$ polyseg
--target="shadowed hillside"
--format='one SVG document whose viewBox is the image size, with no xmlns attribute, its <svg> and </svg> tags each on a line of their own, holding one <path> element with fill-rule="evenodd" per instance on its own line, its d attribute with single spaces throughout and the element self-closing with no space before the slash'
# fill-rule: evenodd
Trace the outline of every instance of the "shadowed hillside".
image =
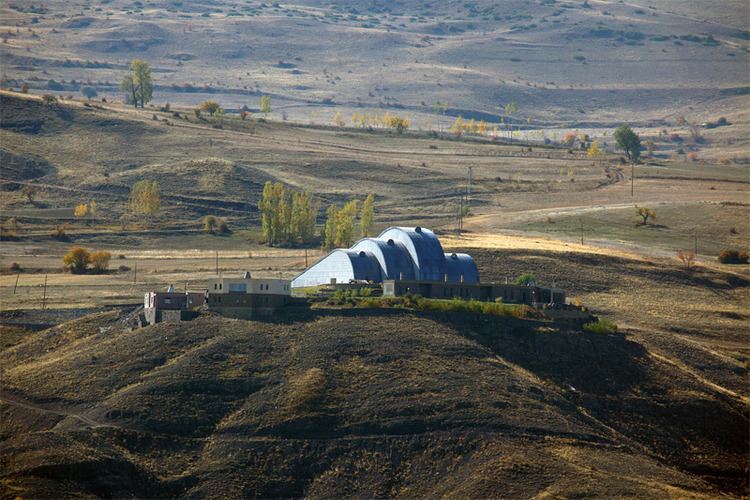
<svg viewBox="0 0 750 500">
<path fill-rule="evenodd" d="M 180 325 L 163 324 L 127 332 L 116 312 L 91 316 L 46 330 L 2 351 L 3 480 L 8 490 L 22 496 L 92 494 L 106 496 L 180 495 L 221 496 L 449 496 L 618 495 L 654 496 L 717 495 L 718 488 L 737 493 L 743 473 L 748 422 L 743 405 L 688 377 L 624 336 L 604 336 L 551 328 L 541 323 L 469 316 L 443 316 L 394 311 L 325 312 L 279 324 L 251 322 L 206 317 Z"/>
</svg>

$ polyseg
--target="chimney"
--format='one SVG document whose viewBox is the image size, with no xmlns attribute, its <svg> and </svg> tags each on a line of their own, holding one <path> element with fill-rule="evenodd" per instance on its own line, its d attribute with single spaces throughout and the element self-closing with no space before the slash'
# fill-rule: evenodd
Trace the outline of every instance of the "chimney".
<svg viewBox="0 0 750 500">
<path fill-rule="evenodd" d="M 463 283 L 464 281 L 464 276 L 462 273 L 460 276 L 460 282 Z"/>
<path fill-rule="evenodd" d="M 444 282 L 446 282 L 447 284 L 448 280 L 448 273 L 445 273 L 444 276 Z"/>
</svg>

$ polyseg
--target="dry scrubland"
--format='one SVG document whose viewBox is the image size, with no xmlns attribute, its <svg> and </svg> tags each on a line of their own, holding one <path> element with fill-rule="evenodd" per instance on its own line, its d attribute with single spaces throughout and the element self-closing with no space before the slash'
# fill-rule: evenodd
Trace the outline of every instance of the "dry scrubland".
<svg viewBox="0 0 750 500">
<path fill-rule="evenodd" d="M 409 114 L 421 128 L 437 127 L 459 115 L 497 120 L 497 106 L 514 100 L 521 106 L 513 121 L 524 124 L 528 115 L 541 125 L 610 126 L 624 120 L 657 125 L 678 115 L 698 118 L 705 113 L 733 113 L 732 96 L 746 92 L 748 55 L 747 6 L 738 0 L 714 1 L 708 9 L 692 1 L 578 2 L 538 0 L 411 2 L 407 4 L 375 3 L 359 0 L 334 5 L 312 0 L 280 4 L 235 0 L 138 3 L 116 0 L 98 6 L 87 2 L 52 0 L 36 7 L 22 2 L 5 2 L 1 8 L 5 38 L 0 47 L 5 62 L 2 78 L 17 88 L 26 80 L 35 92 L 47 88 L 49 79 L 64 83 L 58 93 L 78 93 L 82 82 L 91 82 L 102 96 L 119 99 L 117 88 L 124 68 L 136 56 L 150 61 L 155 69 L 158 101 L 194 105 L 210 96 L 232 111 L 246 104 L 257 113 L 260 94 L 273 96 L 273 117 L 286 113 L 293 120 L 331 124 L 336 111 L 380 113 L 385 109 Z M 433 108 L 437 101 L 448 104 L 445 116 Z"/>
<path fill-rule="evenodd" d="M 744 474 L 747 433 L 746 405 L 627 337 L 586 334 L 527 322 L 466 316 L 445 316 L 396 312 L 323 312 L 278 323 L 259 323 L 206 317 L 180 326 L 164 324 L 126 333 L 117 312 L 94 315 L 31 336 L 0 353 L 3 370 L 3 482 L 10 495 L 225 496 L 491 496 L 500 492 L 509 496 L 714 496 L 738 491 Z"/>
</svg>

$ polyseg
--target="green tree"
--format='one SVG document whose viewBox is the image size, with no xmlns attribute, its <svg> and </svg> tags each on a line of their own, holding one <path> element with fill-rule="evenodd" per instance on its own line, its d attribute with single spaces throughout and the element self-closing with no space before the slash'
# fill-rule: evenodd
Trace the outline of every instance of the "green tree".
<svg viewBox="0 0 750 500">
<path fill-rule="evenodd" d="M 371 236 L 374 223 L 374 196 L 370 193 L 364 201 L 360 216 L 360 233 L 362 237 L 366 237 Z"/>
<path fill-rule="evenodd" d="M 267 116 L 271 111 L 271 97 L 269 96 L 262 96 L 260 102 L 260 110 L 267 118 Z"/>
<path fill-rule="evenodd" d="M 515 101 L 513 101 L 505 105 L 503 109 L 507 117 L 506 124 L 506 129 L 508 129 L 509 135 L 509 142 L 513 143 L 512 142 L 512 125 L 510 119 L 514 113 L 515 114 L 518 109 L 518 107 Z"/>
<path fill-rule="evenodd" d="M 290 224 L 290 232 L 294 235 L 294 239 L 299 240 L 304 244 L 311 242 L 314 238 L 315 234 L 315 224 L 317 217 L 318 207 L 311 199 L 309 194 L 295 192 L 292 197 L 292 212 Z"/>
<path fill-rule="evenodd" d="M 516 280 L 516 284 L 519 285 L 526 286 L 535 285 L 536 281 L 536 280 L 535 276 L 531 273 L 524 273 Z"/>
<path fill-rule="evenodd" d="M 619 148 L 623 149 L 629 159 L 633 162 L 637 162 L 640 156 L 641 145 L 640 138 L 629 126 L 625 124 L 617 128 L 613 135 L 614 138 Z"/>
<path fill-rule="evenodd" d="M 324 248 L 325 248 L 330 250 L 336 246 L 336 241 L 338 212 L 338 208 L 335 204 L 331 204 L 326 211 L 326 219 L 324 231 Z"/>
<path fill-rule="evenodd" d="M 139 105 L 142 109 L 146 103 L 152 100 L 153 84 L 150 67 L 144 60 L 136 59 L 131 62 L 130 69 L 131 72 L 123 78 L 121 85 L 121 90 L 126 94 L 126 103 L 133 104 L 136 109 Z"/>
<path fill-rule="evenodd" d="M 348 247 L 354 242 L 355 232 L 355 222 L 358 210 L 359 201 L 355 199 L 346 203 L 342 209 L 337 212 L 336 219 L 335 246 Z"/>
<path fill-rule="evenodd" d="M 160 193 L 159 186 L 157 181 L 151 181 L 144 179 L 135 183 L 131 189 L 129 201 L 129 206 L 131 213 L 142 217 L 149 222 L 151 218 L 159 213 L 160 209 Z"/>
</svg>

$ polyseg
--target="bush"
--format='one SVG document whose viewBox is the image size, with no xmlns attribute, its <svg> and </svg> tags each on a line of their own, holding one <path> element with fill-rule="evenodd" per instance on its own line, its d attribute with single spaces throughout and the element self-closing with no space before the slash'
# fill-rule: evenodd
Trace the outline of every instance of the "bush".
<svg viewBox="0 0 750 500">
<path fill-rule="evenodd" d="M 106 251 L 98 251 L 90 254 L 90 260 L 93 267 L 97 272 L 105 272 L 108 268 L 111 257 L 110 253 Z"/>
<path fill-rule="evenodd" d="M 724 249 L 719 253 L 718 259 L 721 263 L 726 264 L 747 264 L 750 259 L 747 251 L 740 251 L 733 249 Z"/>
<path fill-rule="evenodd" d="M 42 100 L 45 105 L 51 105 L 57 102 L 57 98 L 54 95 L 50 94 L 45 94 L 42 96 Z"/>
<path fill-rule="evenodd" d="M 209 215 L 204 218 L 203 230 L 207 233 L 214 234 L 218 227 L 218 220 L 214 215 Z"/>
<path fill-rule="evenodd" d="M 21 266 L 17 262 L 13 262 L 10 267 L 10 270 L 13 271 L 18 272 L 21 270 Z"/>
<path fill-rule="evenodd" d="M 75 274 L 84 273 L 91 260 L 91 255 L 88 250 L 82 247 L 73 247 L 67 252 L 63 258 L 63 262 L 65 267 Z"/>
<path fill-rule="evenodd" d="M 613 322 L 603 318 L 599 318 L 597 321 L 584 324 L 583 327 L 584 331 L 591 333 L 602 334 L 612 334 L 618 332 L 618 326 Z"/>
<path fill-rule="evenodd" d="M 131 270 L 132 269 L 128 266 L 124 265 L 121 265 L 118 267 L 118 271 L 121 272 L 127 272 Z"/>
<path fill-rule="evenodd" d="M 69 239 L 66 232 L 71 226 L 67 223 L 63 223 L 56 226 L 52 233 L 52 238 L 61 241 L 66 241 Z"/>
<path fill-rule="evenodd" d="M 533 285 L 536 283 L 536 279 L 534 275 L 531 273 L 524 273 L 516 280 L 516 284 L 519 285 L 526 286 Z"/>
</svg>

